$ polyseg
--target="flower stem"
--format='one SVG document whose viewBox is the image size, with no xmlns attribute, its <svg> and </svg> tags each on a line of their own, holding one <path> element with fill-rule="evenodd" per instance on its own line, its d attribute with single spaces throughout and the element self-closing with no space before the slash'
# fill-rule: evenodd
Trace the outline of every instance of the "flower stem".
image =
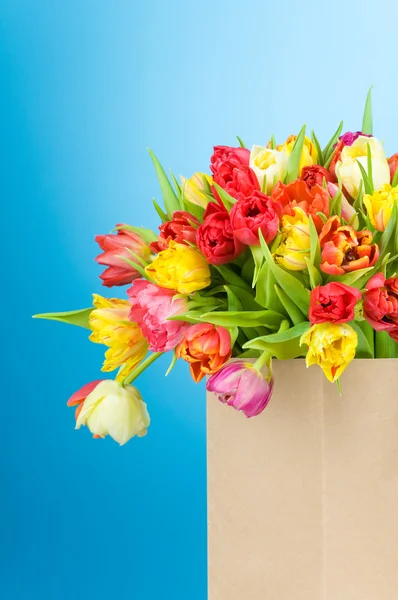
<svg viewBox="0 0 398 600">
<path fill-rule="evenodd" d="M 256 370 L 261 371 L 265 364 L 267 364 L 270 358 L 270 354 L 267 350 L 260 355 L 260 356 L 253 365 Z"/>
<path fill-rule="evenodd" d="M 150 354 L 139 364 L 137 368 L 132 371 L 123 381 L 123 385 L 131 384 L 140 374 L 158 358 L 164 353 L 162 352 L 156 352 Z"/>
</svg>

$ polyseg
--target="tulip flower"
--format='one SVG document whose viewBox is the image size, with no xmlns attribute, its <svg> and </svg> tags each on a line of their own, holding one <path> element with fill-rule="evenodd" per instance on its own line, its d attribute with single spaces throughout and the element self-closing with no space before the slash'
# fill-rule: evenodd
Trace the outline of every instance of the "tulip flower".
<svg viewBox="0 0 398 600">
<path fill-rule="evenodd" d="M 338 282 L 332 282 L 323 286 L 317 286 L 311 292 L 310 296 L 309 319 L 312 324 L 317 323 L 317 324 L 326 322 L 343 323 L 353 320 L 355 316 L 354 310 L 357 303 L 362 297 L 361 292 L 357 289 Z"/>
<path fill-rule="evenodd" d="M 149 260 L 150 256 L 150 247 L 143 241 L 139 235 L 134 232 L 124 229 L 121 224 L 116 227 L 121 227 L 116 234 L 98 235 L 94 238 L 104 252 L 96 257 L 97 264 L 109 266 L 100 276 L 103 281 L 103 285 L 108 287 L 125 285 L 130 283 L 136 278 L 140 276 L 139 272 L 130 264 L 125 261 L 125 257 L 134 263 L 138 262 L 131 252 L 142 258 L 145 262 Z"/>
<path fill-rule="evenodd" d="M 261 188 L 268 194 L 270 194 L 276 182 L 283 180 L 286 174 L 287 168 L 288 156 L 287 152 L 274 149 L 266 148 L 259 146 L 253 146 L 250 156 L 250 166 L 256 175 Z M 264 178 L 267 184 L 264 187 Z"/>
<path fill-rule="evenodd" d="M 260 229 L 266 242 L 269 243 L 274 239 L 278 231 L 280 219 L 282 216 L 282 207 L 278 202 L 273 202 L 271 198 L 261 192 L 256 191 L 250 198 L 240 200 L 233 205 L 230 215 L 231 224 L 234 235 L 239 241 L 248 246 L 255 245 L 260 245 L 258 233 Z"/>
<path fill-rule="evenodd" d="M 323 227 L 319 237 L 322 252 L 321 255 L 321 263 L 320 267 L 323 272 L 333 275 L 342 275 L 349 272 L 373 266 L 377 261 L 380 253 L 377 245 L 372 243 L 373 239 L 372 232 L 365 230 L 357 231 L 352 227 L 348 225 L 341 225 L 341 219 L 337 216 L 333 216 L 327 220 Z"/>
<path fill-rule="evenodd" d="M 298 207 L 303 210 L 305 214 L 311 216 L 318 231 L 322 228 L 323 222 L 318 213 L 323 213 L 327 218 L 329 215 L 329 204 L 330 200 L 328 190 L 321 185 L 316 184 L 310 187 L 304 180 L 299 179 L 287 185 L 280 182 L 275 186 L 271 196 L 273 202 L 282 205 L 284 214 L 294 216 L 294 208 Z"/>
<path fill-rule="evenodd" d="M 328 380 L 332 382 L 337 381 L 350 362 L 354 359 L 358 342 L 358 338 L 357 334 L 353 328 L 347 324 L 333 323 L 325 323 L 315 324 L 301 337 L 300 344 L 306 344 L 308 347 L 306 358 L 307 367 L 316 364 L 320 366 Z"/>
<path fill-rule="evenodd" d="M 176 320 L 168 320 L 172 317 L 188 312 L 188 303 L 186 297 L 176 296 L 174 291 L 161 288 L 143 279 L 136 279 L 127 293 L 132 306 L 129 315 L 130 321 L 137 323 L 149 344 L 149 349 L 153 352 L 166 352 L 174 349 L 181 340 L 189 324 Z"/>
<path fill-rule="evenodd" d="M 398 167 L 398 153 L 396 153 L 387 160 L 390 170 L 390 180 L 392 184 L 392 182 L 396 171 Z"/>
<path fill-rule="evenodd" d="M 204 208 L 208 205 L 209 200 L 204 191 L 205 188 L 204 179 L 208 184 L 211 189 L 213 182 L 212 177 L 204 173 L 196 172 L 190 179 L 186 179 L 181 177 L 182 186 L 185 199 L 194 204 Z"/>
<path fill-rule="evenodd" d="M 148 349 L 148 344 L 139 326 L 135 323 L 129 321 L 130 305 L 128 301 L 116 299 L 107 299 L 99 295 L 93 294 L 95 308 L 91 313 L 89 319 L 89 325 L 92 332 L 89 339 L 93 342 L 103 344 L 109 347 L 105 354 L 105 360 L 101 371 L 107 372 L 122 367 L 117 376 L 117 380 L 123 380 L 144 358 Z"/>
<path fill-rule="evenodd" d="M 376 331 L 385 331 L 396 341 L 398 341 L 398 278 L 393 277 L 386 279 L 383 273 L 378 273 L 370 278 L 366 286 L 363 305 L 364 315 L 366 319 Z"/>
<path fill-rule="evenodd" d="M 309 138 L 305 137 L 299 165 L 299 176 L 301 175 L 303 168 L 309 166 L 313 165 L 317 163 L 318 154 L 315 146 Z M 285 152 L 289 156 L 292 151 L 297 138 L 298 137 L 294 135 L 290 135 L 287 139 L 282 145 L 277 146 L 277 150 L 281 152 Z"/>
<path fill-rule="evenodd" d="M 226 365 L 209 378 L 206 387 L 209 392 L 213 392 L 220 401 L 242 412 L 248 418 L 259 415 L 265 408 L 269 402 L 272 395 L 274 382 L 272 376 L 267 379 L 262 374 L 255 366 L 242 360 L 236 360 Z"/>
<path fill-rule="evenodd" d="M 161 224 L 159 228 L 160 233 L 157 241 L 150 244 L 150 247 L 153 252 L 157 253 L 168 248 L 170 241 L 174 241 L 180 244 L 195 244 L 196 234 L 196 230 L 200 223 L 196 217 L 185 211 L 175 211 L 172 216 L 171 220 Z"/>
<path fill-rule="evenodd" d="M 304 257 L 310 257 L 310 238 L 309 219 L 303 210 L 296 206 L 293 210 L 293 216 L 285 215 L 282 218 L 281 232 L 282 236 L 281 243 L 275 252 L 276 261 L 284 267 L 289 270 L 301 271 L 307 269 L 307 264 Z"/>
<path fill-rule="evenodd" d="M 93 382 L 85 386 L 71 397 L 68 402 L 69 406 L 78 405 L 76 424 L 76 429 L 86 425 L 95 437 L 103 437 L 109 435 L 122 446 L 134 436 L 142 437 L 147 433 L 147 429 L 150 423 L 150 419 L 146 405 L 142 400 L 141 396 L 136 388 L 130 385 L 126 385 L 110 380 L 105 380 L 98 382 Z"/>
<path fill-rule="evenodd" d="M 244 246 L 235 234 L 232 225 L 230 215 L 224 207 L 221 208 L 218 204 L 211 202 L 206 209 L 203 222 L 198 229 L 196 233 L 196 243 L 201 253 L 205 256 L 208 263 L 215 265 L 221 265 L 231 262 L 244 251 Z"/>
<path fill-rule="evenodd" d="M 153 262 L 145 268 L 146 274 L 155 284 L 165 288 L 175 290 L 182 294 L 191 294 L 195 291 L 208 287 L 211 281 L 209 265 L 206 260 L 198 251 L 191 247 L 171 241 L 167 249 L 160 252 Z"/>
<path fill-rule="evenodd" d="M 368 172 L 368 148 L 370 148 L 371 161 L 372 165 L 372 174 L 374 189 L 379 189 L 383 184 L 390 183 L 390 169 L 386 159 L 382 144 L 375 138 L 361 135 L 350 145 L 344 145 L 335 166 L 336 175 L 339 180 L 349 195 L 353 198 L 357 197 L 362 179 L 362 174 L 358 162 L 362 165 L 366 172 Z"/>
<path fill-rule="evenodd" d="M 227 329 L 207 323 L 199 323 L 189 327 L 185 332 L 183 339 L 176 349 L 176 354 L 178 358 L 182 358 L 190 364 L 190 372 L 195 382 L 201 381 L 205 375 L 215 373 L 218 369 L 230 359 L 232 353 L 231 338 Z"/>
<path fill-rule="evenodd" d="M 376 230 L 380 231 L 384 231 L 390 219 L 394 205 L 398 202 L 398 187 L 393 187 L 389 184 L 384 184 L 380 189 L 376 191 L 371 195 L 364 195 L 363 202 L 366 208 L 371 223 Z"/>
</svg>

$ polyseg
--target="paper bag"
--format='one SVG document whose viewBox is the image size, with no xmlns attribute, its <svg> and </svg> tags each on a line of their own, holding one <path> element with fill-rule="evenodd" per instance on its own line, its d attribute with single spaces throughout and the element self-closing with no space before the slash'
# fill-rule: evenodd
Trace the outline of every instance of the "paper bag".
<svg viewBox="0 0 398 600">
<path fill-rule="evenodd" d="M 248 419 L 208 394 L 207 430 L 208 438 L 208 498 L 209 600 L 396 600 L 398 596 L 398 359 L 354 360 L 341 378 L 342 392 L 340 397 L 337 386 L 328 382 L 319 367 L 306 368 L 304 359 L 274 363 L 275 388 L 270 404 L 260 416 Z"/>
</svg>

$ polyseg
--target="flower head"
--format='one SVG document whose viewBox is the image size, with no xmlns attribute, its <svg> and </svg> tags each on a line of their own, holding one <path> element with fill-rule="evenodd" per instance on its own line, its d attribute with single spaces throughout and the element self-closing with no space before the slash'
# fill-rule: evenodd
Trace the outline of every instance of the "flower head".
<svg viewBox="0 0 398 600">
<path fill-rule="evenodd" d="M 327 182 L 332 182 L 333 178 L 331 173 L 323 167 L 315 164 L 310 166 L 304 167 L 302 171 L 301 178 L 306 184 L 310 189 L 316 186 L 323 186 L 325 180 Z"/>
<path fill-rule="evenodd" d="M 104 380 L 97 382 L 93 382 L 85 386 L 71 397 L 68 402 L 69 406 L 77 405 L 76 430 L 85 425 L 97 437 L 103 437 L 109 435 L 122 446 L 135 435 L 139 437 L 144 436 L 150 423 L 150 418 L 146 406 L 136 388 L 130 385 L 124 386 L 120 383 L 110 380 Z"/>
<path fill-rule="evenodd" d="M 189 327 L 185 332 L 183 339 L 176 349 L 177 358 L 182 358 L 190 364 L 191 375 L 195 382 L 199 382 L 206 375 L 216 372 L 231 356 L 232 351 L 230 334 L 226 328 L 206 323 L 199 323 Z"/>
<path fill-rule="evenodd" d="M 205 208 L 209 201 L 205 193 L 204 194 L 205 186 L 204 182 L 205 180 L 211 189 L 213 182 L 212 177 L 204 173 L 196 172 L 190 179 L 186 179 L 181 177 L 182 186 L 185 199 L 194 204 Z"/>
<path fill-rule="evenodd" d="M 310 257 L 310 236 L 309 221 L 308 217 L 301 208 L 295 207 L 293 210 L 293 216 L 285 215 L 282 218 L 281 234 L 282 234 L 281 242 L 275 253 L 276 261 L 288 270 L 301 271 L 307 269 L 307 264 L 304 257 Z"/>
<path fill-rule="evenodd" d="M 258 231 L 260 229 L 264 238 L 267 243 L 271 242 L 275 237 L 278 231 L 280 219 L 282 216 L 282 206 L 261 192 L 257 191 L 249 198 L 240 200 L 233 205 L 230 215 L 231 223 L 234 235 L 245 245 L 260 245 Z"/>
<path fill-rule="evenodd" d="M 209 264 L 218 265 L 225 264 L 231 262 L 244 251 L 244 246 L 234 233 L 231 222 L 230 216 L 226 210 L 215 203 L 211 202 L 206 209 L 204 217 L 204 221 L 199 227 L 196 234 L 196 242 L 199 249 L 206 258 Z"/>
<path fill-rule="evenodd" d="M 256 175 L 262 190 L 263 188 L 267 194 L 271 193 L 273 188 L 278 181 L 282 181 L 286 175 L 288 156 L 287 152 L 269 148 L 265 148 L 260 146 L 253 146 L 250 156 L 250 166 Z M 265 179 L 266 184 L 264 187 L 264 180 Z"/>
<path fill-rule="evenodd" d="M 398 341 L 398 278 L 393 277 L 387 280 L 383 273 L 376 273 L 368 282 L 365 290 L 363 307 L 364 311 L 364 315 L 366 319 L 376 331 L 386 331 L 394 340 Z"/>
<path fill-rule="evenodd" d="M 316 184 L 311 187 L 302 179 L 299 179 L 287 185 L 279 182 L 275 187 L 272 193 L 272 200 L 277 203 L 282 205 L 284 214 L 294 216 L 294 208 L 298 207 L 303 210 L 305 214 L 311 216 L 318 231 L 321 229 L 323 222 L 318 213 L 323 213 L 326 217 L 329 216 L 329 194 L 327 189 L 320 185 Z"/>
<path fill-rule="evenodd" d="M 304 167 L 310 166 L 317 163 L 318 154 L 315 146 L 309 138 L 305 137 L 299 165 L 299 176 L 300 176 Z M 298 137 L 294 135 L 290 135 L 287 139 L 282 145 L 277 146 L 277 150 L 285 152 L 289 156 L 292 151 L 297 138 Z"/>
<path fill-rule="evenodd" d="M 349 272 L 373 266 L 377 261 L 380 253 L 377 244 L 372 244 L 373 236 L 371 232 L 366 230 L 356 231 L 353 227 L 341 224 L 341 220 L 337 215 L 329 218 L 323 227 L 319 237 L 322 252 L 321 257 L 321 263 L 320 267 L 323 272 L 333 275 L 342 275 Z"/>
<path fill-rule="evenodd" d="M 267 379 L 251 364 L 242 360 L 237 360 L 224 366 L 208 380 L 206 387 L 208 391 L 213 392 L 220 401 L 231 406 L 237 410 L 243 412 L 245 416 L 249 418 L 260 414 L 265 409 L 271 398 L 274 384 L 272 376 Z"/>
<path fill-rule="evenodd" d="M 158 287 L 154 284 L 142 279 L 137 279 L 128 291 L 131 308 L 129 315 L 130 320 L 137 323 L 149 344 L 149 349 L 154 352 L 166 352 L 174 349 L 181 340 L 184 332 L 188 326 L 185 322 L 174 320 L 168 320 L 172 317 L 183 314 L 188 311 L 187 298 L 176 295 L 174 291 Z"/>
<path fill-rule="evenodd" d="M 96 257 L 97 263 L 108 267 L 100 276 L 103 281 L 103 285 L 108 287 L 124 285 L 131 283 L 134 279 L 140 276 L 139 272 L 131 265 L 124 260 L 125 257 L 134 263 L 138 262 L 133 254 L 137 255 L 145 261 L 148 261 L 150 257 L 150 248 L 142 239 L 139 235 L 134 232 L 127 229 L 123 229 L 123 225 L 118 225 L 119 228 L 117 234 L 97 235 L 95 239 L 103 251 L 103 253 Z"/>
<path fill-rule="evenodd" d="M 128 301 L 116 299 L 109 299 L 93 294 L 95 309 L 90 313 L 89 324 L 92 332 L 89 339 L 93 342 L 103 344 L 109 347 L 105 354 L 105 359 L 102 370 L 106 372 L 122 367 L 117 377 L 118 380 L 123 380 L 138 364 L 146 356 L 148 345 L 139 326 L 135 323 L 129 321 L 130 305 Z"/>
<path fill-rule="evenodd" d="M 361 292 L 357 289 L 338 282 L 332 282 L 323 286 L 317 286 L 311 291 L 310 298 L 309 319 L 311 323 L 316 324 L 328 322 L 341 323 L 347 322 L 353 320 L 355 315 L 354 311 L 356 304 L 361 298 Z"/>
<path fill-rule="evenodd" d="M 172 216 L 172 220 L 162 223 L 159 227 L 159 236 L 157 241 L 150 244 L 150 247 L 153 252 L 157 253 L 168 248 L 170 241 L 174 241 L 180 244 L 195 244 L 196 230 L 200 223 L 196 217 L 185 211 L 175 211 Z"/>
<path fill-rule="evenodd" d="M 210 285 L 211 279 L 209 266 L 205 258 L 196 250 L 189 246 L 170 241 L 169 246 L 166 250 L 160 252 L 152 263 L 146 267 L 146 273 L 151 280 L 156 284 L 163 288 L 175 290 L 182 294 L 188 295 L 196 291 L 204 288 Z"/>
<path fill-rule="evenodd" d="M 327 323 L 314 324 L 301 338 L 300 345 L 306 344 L 308 347 L 306 358 L 307 367 L 316 364 L 320 366 L 328 380 L 332 382 L 336 381 L 341 375 L 350 362 L 354 359 L 358 342 L 358 338 L 357 334 L 353 328 L 347 324 Z"/>
<path fill-rule="evenodd" d="M 260 190 L 260 186 L 255 174 L 249 166 L 250 151 L 244 148 L 234 148 L 223 146 L 217 146 L 214 149 L 210 167 L 213 174 L 213 181 L 226 191 L 230 195 L 237 200 L 248 197 L 256 190 Z M 217 190 L 213 186 L 213 193 L 220 202 Z"/>
<path fill-rule="evenodd" d="M 377 138 L 361 135 L 350 145 L 341 145 L 336 148 L 335 155 L 335 172 L 337 177 L 349 195 L 353 198 L 357 197 L 362 180 L 362 174 L 358 162 L 368 173 L 368 148 L 370 150 L 373 184 L 375 189 L 381 188 L 383 184 L 390 182 L 390 171 L 382 145 Z"/>
<path fill-rule="evenodd" d="M 393 188 L 390 184 L 384 184 L 380 189 L 376 191 L 371 195 L 364 195 L 363 202 L 366 208 L 371 223 L 376 230 L 380 231 L 384 231 L 390 219 L 394 205 L 398 202 L 398 186 Z"/>
</svg>

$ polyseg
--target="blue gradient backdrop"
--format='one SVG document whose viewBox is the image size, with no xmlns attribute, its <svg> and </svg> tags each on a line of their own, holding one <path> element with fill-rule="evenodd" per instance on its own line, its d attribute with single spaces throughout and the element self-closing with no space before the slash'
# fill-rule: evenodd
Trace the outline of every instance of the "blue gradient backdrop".
<svg viewBox="0 0 398 600">
<path fill-rule="evenodd" d="M 98 378 L 103 348 L 89 344 L 86 331 L 48 322 L 31 321 L 31 313 L 89 306 L 92 291 L 100 292 L 93 235 L 110 230 L 118 220 L 156 228 L 157 222 L 150 198 L 160 193 L 145 147 L 152 147 L 167 168 L 188 176 L 207 167 L 213 143 L 234 144 L 237 133 L 249 144 L 266 142 L 272 132 L 281 141 L 305 122 L 315 128 L 321 141 L 327 141 L 341 117 L 349 128 L 359 128 L 367 86 L 375 83 L 374 106 L 376 133 L 385 138 L 387 152 L 398 151 L 396 36 L 397 9 L 394 2 L 359 0 L 281 2 L 224 0 L 189 3 L 184 0 L 142 2 L 115 0 L 35 0 L 3 0 L 0 9 L 0 41 L 1 203 L 3 267 L 2 286 L 2 374 L 0 595 L 8 600 L 150 599 L 155 600 L 205 600 L 206 594 L 205 388 L 193 385 L 183 364 L 166 380 L 163 376 L 168 361 L 161 361 L 140 379 L 140 387 L 151 411 L 152 423 L 148 436 L 120 448 L 110 440 L 93 441 L 86 429 L 75 433 L 73 412 L 64 406 L 69 395 L 86 382 Z"/>
</svg>

